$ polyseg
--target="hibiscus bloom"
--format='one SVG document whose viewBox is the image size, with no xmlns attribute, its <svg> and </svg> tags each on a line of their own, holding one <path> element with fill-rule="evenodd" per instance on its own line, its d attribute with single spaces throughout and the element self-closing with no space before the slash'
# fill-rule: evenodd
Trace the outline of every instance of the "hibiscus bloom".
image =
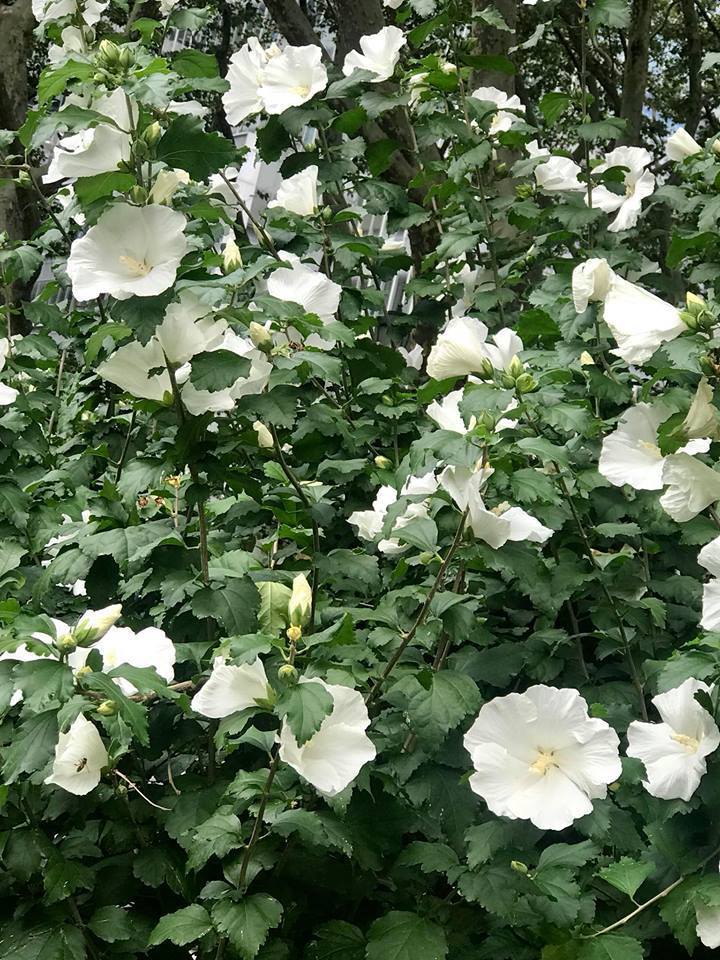
<svg viewBox="0 0 720 960">
<path fill-rule="evenodd" d="M 666 457 L 663 469 L 663 483 L 668 487 L 660 499 L 660 504 L 667 514 L 677 522 L 687 522 L 720 499 L 720 474 L 687 453 L 677 453 Z"/>
<path fill-rule="evenodd" d="M 228 72 L 226 78 L 231 87 L 221 97 L 229 124 L 239 125 L 248 117 L 260 112 L 264 106 L 259 92 L 263 71 L 267 63 L 267 56 L 257 37 L 251 37 L 230 59 Z"/>
<path fill-rule="evenodd" d="M 463 399 L 464 391 L 462 388 L 449 393 L 439 401 L 435 400 L 426 409 L 427 415 L 442 429 L 464 435 L 473 430 L 477 422 L 475 416 L 471 416 L 466 422 L 460 410 L 460 403 Z"/>
<path fill-rule="evenodd" d="M 671 416 L 672 410 L 660 401 L 653 404 L 641 402 L 630 408 L 621 416 L 617 429 L 603 440 L 601 453 L 598 466 L 599 472 L 615 486 L 629 485 L 638 490 L 659 490 L 664 486 L 663 473 L 666 460 L 657 444 L 657 432 L 659 425 Z M 704 453 L 709 449 L 710 441 L 705 438 L 691 441 L 679 451 L 689 454 Z"/>
<path fill-rule="evenodd" d="M 340 793 L 356 778 L 362 767 L 377 756 L 375 747 L 365 732 L 370 723 L 367 708 L 360 693 L 347 687 L 335 684 L 329 684 L 318 678 L 300 678 L 299 683 L 313 682 L 322 685 L 331 695 L 333 702 L 332 712 L 324 719 L 317 732 L 302 745 L 298 744 L 287 720 L 284 720 L 280 733 L 280 758 L 325 796 L 332 797 Z"/>
<path fill-rule="evenodd" d="M 55 757 L 51 773 L 44 782 L 56 785 L 69 792 L 79 796 L 87 795 L 100 783 L 102 769 L 108 764 L 108 754 L 97 728 L 81 714 L 74 720 L 67 733 L 60 733 L 55 750 Z"/>
<path fill-rule="evenodd" d="M 312 216 L 318 209 L 318 166 L 310 165 L 298 173 L 282 181 L 276 193 L 276 198 L 268 203 L 269 208 L 282 208 L 299 216 Z"/>
<path fill-rule="evenodd" d="M 667 140 L 665 144 L 665 154 L 667 158 L 673 161 L 679 162 L 689 157 L 702 152 L 702 148 L 688 132 L 683 127 L 679 127 Z"/>
<path fill-rule="evenodd" d="M 131 628 L 111 626 L 102 637 L 90 646 L 79 647 L 69 655 L 68 662 L 73 669 L 77 670 L 84 666 L 91 650 L 97 650 L 102 656 L 104 671 L 108 672 L 124 664 L 140 668 L 152 668 L 168 683 L 173 682 L 176 653 L 173 642 L 161 629 L 153 627 L 145 628 L 136 633 Z M 137 688 L 129 681 L 120 677 L 114 681 L 127 696 L 137 692 Z"/>
<path fill-rule="evenodd" d="M 703 547 L 698 556 L 698 563 L 706 569 L 712 575 L 712 579 L 703 585 L 703 594 L 702 617 L 700 624 L 705 630 L 714 631 L 720 629 L 720 535 Z"/>
<path fill-rule="evenodd" d="M 388 485 L 380 487 L 370 510 L 352 512 L 347 521 L 357 527 L 358 536 L 366 540 L 374 540 L 382 531 L 388 510 L 398 499 L 398 494 L 395 488 Z M 437 489 L 439 483 L 432 472 L 420 477 L 411 476 L 406 481 L 401 490 L 400 496 L 431 496 Z M 428 501 L 424 500 L 419 502 L 409 503 L 404 511 L 394 522 L 391 533 L 395 533 L 414 518 L 428 516 Z M 379 541 L 378 550 L 385 555 L 397 555 L 409 549 L 408 545 L 402 544 L 398 538 L 393 536 Z"/>
<path fill-rule="evenodd" d="M 492 116 L 489 132 L 491 136 L 508 130 L 522 118 L 515 114 L 524 114 L 526 109 L 517 95 L 508 96 L 508 94 L 493 86 L 478 87 L 471 95 L 475 99 L 492 103 L 498 107 L 498 111 Z"/>
<path fill-rule="evenodd" d="M 617 232 L 629 229 L 635 226 L 640 215 L 642 200 L 653 193 L 655 185 L 655 176 L 649 171 L 645 169 L 652 160 L 652 155 L 644 148 L 622 146 L 606 154 L 605 161 L 594 169 L 594 173 L 601 173 L 613 167 L 627 167 L 624 179 L 625 194 L 615 194 L 602 184 L 592 189 L 592 206 L 597 207 L 607 213 L 617 212 L 617 216 L 608 227 L 609 232 Z"/>
<path fill-rule="evenodd" d="M 502 370 L 506 369 L 512 360 L 523 348 L 522 340 L 512 331 L 505 327 L 492 337 L 494 343 L 487 343 L 488 329 L 484 323 L 472 317 L 460 316 L 451 319 L 432 348 L 427 363 L 427 371 L 429 376 L 437 380 L 483 372 L 489 362 L 495 369 Z"/>
<path fill-rule="evenodd" d="M 387 80 L 392 76 L 399 59 L 401 49 L 407 43 L 402 30 L 394 26 L 386 26 L 376 33 L 362 36 L 360 42 L 361 53 L 352 49 L 346 56 L 342 68 L 344 76 L 349 76 L 357 70 L 365 70 L 375 75 L 369 82 L 378 83 Z"/>
<path fill-rule="evenodd" d="M 184 232 L 186 220 L 182 214 L 159 205 L 137 207 L 126 204 L 116 204 L 111 207 L 85 235 L 72 243 L 67 269 L 72 285 L 73 296 L 79 301 L 85 302 L 105 293 L 122 300 L 135 296 L 152 296 L 162 293 L 174 283 L 179 265 L 187 249 L 187 241 Z"/>
<path fill-rule="evenodd" d="M 262 661 L 258 657 L 252 662 L 239 665 L 227 664 L 225 657 L 215 657 L 210 677 L 191 701 L 192 709 L 206 717 L 220 719 L 254 706 L 257 701 L 268 699 L 269 684 Z"/>
<path fill-rule="evenodd" d="M 494 549 L 498 549 L 508 541 L 528 541 L 542 544 L 553 535 L 553 530 L 543 525 L 534 517 L 521 508 L 503 504 L 491 510 L 486 509 L 481 492 L 492 470 L 482 469 L 473 471 L 466 467 L 458 466 L 447 466 L 438 478 L 440 487 L 448 493 L 460 511 L 468 510 L 468 526 L 476 537 L 483 540 Z"/>
<path fill-rule="evenodd" d="M 18 395 L 18 390 L 0 382 L 0 406 L 6 406 L 14 402 Z M 5 367 L 8 355 L 9 357 L 11 346 L 9 338 L 0 338 L 0 373 Z"/>
<path fill-rule="evenodd" d="M 652 702 L 660 715 L 661 723 L 632 722 L 628 728 L 628 755 L 642 761 L 645 767 L 647 779 L 643 783 L 646 790 L 653 796 L 663 799 L 682 799 L 688 802 L 706 771 L 706 757 L 720 746 L 720 730 L 712 717 L 694 697 L 698 691 L 711 692 L 711 687 L 691 677 L 679 686 L 653 698 Z"/>
<path fill-rule="evenodd" d="M 535 167 L 534 174 L 537 185 L 546 192 L 569 191 L 582 191 L 586 189 L 584 184 L 578 180 L 578 176 L 581 172 L 581 167 L 569 158 L 559 156 L 555 156 Z"/>
<path fill-rule="evenodd" d="M 464 738 L 464 745 L 470 754 L 475 772 L 469 779 L 470 787 L 484 799 L 492 813 L 512 819 L 526 819 L 542 830 L 561 830 L 592 811 L 592 800 L 605 798 L 608 786 L 622 774 L 617 734 L 605 721 L 589 717 L 587 703 L 576 690 L 537 685 L 531 687 L 523 694 L 514 693 L 496 698 L 484 705 Z"/>
</svg>

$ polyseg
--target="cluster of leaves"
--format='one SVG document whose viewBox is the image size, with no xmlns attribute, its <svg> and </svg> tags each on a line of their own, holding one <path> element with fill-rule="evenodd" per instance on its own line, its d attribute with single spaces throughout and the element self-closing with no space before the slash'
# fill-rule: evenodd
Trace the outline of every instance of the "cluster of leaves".
<svg viewBox="0 0 720 960">
<path fill-rule="evenodd" d="M 325 94 L 258 125 L 258 156 L 288 175 L 316 163 L 327 208 L 306 220 L 276 211 L 248 232 L 208 197 L 207 178 L 244 157 L 232 142 L 165 108 L 173 98 L 225 91 L 213 56 L 196 51 L 162 54 L 163 22 L 145 17 L 125 38 L 134 58 L 120 85 L 140 107 L 136 138 L 157 121 L 163 129 L 151 160 L 190 174 L 172 204 L 187 217 L 190 246 L 174 289 L 190 289 L 241 333 L 258 317 L 311 334 L 320 321 L 265 291 L 277 249 L 318 256 L 322 270 L 343 288 L 338 316 L 322 327 L 336 347 L 277 351 L 267 391 L 243 398 L 228 415 L 179 416 L 178 407 L 133 398 L 97 376 L 97 365 L 124 341 L 148 341 L 173 294 L 76 304 L 64 271 L 70 240 L 98 220 L 118 192 L 138 197 L 149 185 L 144 164 L 75 181 L 82 226 L 49 200 L 49 217 L 34 237 L 0 251 L 9 335 L 24 325 L 3 374 L 20 392 L 0 417 L 0 646 L 7 653 L 87 609 L 122 601 L 125 624 L 162 627 L 176 645 L 175 683 L 167 684 L 151 668 L 104 669 L 99 658 L 78 676 L 60 659 L 0 662 L 0 955 L 8 960 L 154 957 L 337 960 L 504 960 L 641 960 L 695 949 L 695 905 L 720 906 L 717 874 L 719 766 L 715 761 L 690 802 L 654 800 L 643 788 L 641 763 L 625 759 L 622 781 L 560 837 L 492 814 L 470 788 L 462 734 L 483 701 L 537 682 L 573 687 L 621 734 L 641 713 L 640 699 L 692 676 L 712 682 L 720 671 L 720 641 L 698 629 L 703 578 L 697 550 L 718 532 L 711 515 L 678 526 L 660 509 L 656 493 L 613 488 L 597 471 L 600 444 L 634 396 L 662 396 L 684 413 L 718 345 L 696 332 L 662 346 L 639 374 L 610 353 L 614 345 L 594 306 L 578 316 L 570 299 L 571 268 L 589 256 L 603 257 L 661 291 L 716 290 L 719 158 L 709 153 L 682 182 L 663 185 L 652 202 L 674 211 L 665 263 L 651 263 L 644 229 L 609 235 L 604 215 L 575 194 L 540 195 L 519 150 L 539 132 L 526 120 L 489 140 L 492 109 L 468 96 L 470 72 L 483 65 L 448 3 L 430 19 L 400 12 L 410 43 L 406 67 L 426 72 L 425 93 L 408 113 L 408 87 L 334 75 Z M 287 600 L 294 574 L 310 570 L 316 597 L 314 617 L 293 657 L 299 671 L 368 693 L 377 758 L 342 795 L 326 800 L 272 757 L 278 723 L 287 716 L 300 742 L 314 735 L 330 708 L 317 684 L 285 689 L 271 712 L 251 709 L 216 722 L 193 713 L 187 693 L 201 684 L 220 648 L 240 664 L 261 655 L 272 683 L 288 657 Z M 493 465 L 492 498 L 526 507 L 555 533 L 545 547 L 511 541 L 498 550 L 465 537 L 444 569 L 459 523 L 450 504 L 398 531 L 407 552 L 388 557 L 359 542 L 348 516 L 369 506 L 380 484 L 394 485 L 443 463 L 471 466 L 482 450 Z M 466 437 L 436 428 L 424 410 L 453 387 L 408 367 L 397 347 L 430 343 L 464 290 L 460 270 L 469 264 L 489 271 L 465 306 L 494 329 L 509 325 L 521 335 L 535 390 L 517 394 L 501 382 L 468 385 L 461 409 L 479 423 Z M 42 71 L 36 107 L 20 132 L 19 180 L 28 191 L 40 190 L 24 159 L 56 131 L 92 128 L 98 115 L 77 104 L 58 110 L 65 93 L 88 92 L 98 63 L 70 58 Z M 81 711 L 90 715 L 109 744 L 113 769 L 86 798 L 45 785 L 58 736 Z M 403 187 L 384 176 L 403 148 L 397 139 L 367 135 L 377 118 L 411 126 L 422 168 Z M 617 122 L 582 117 L 563 134 L 600 150 L 619 133 Z M 359 207 L 411 236 L 412 255 L 358 229 Z M 545 135 L 570 105 L 570 96 L 547 89 L 538 107 Z M 32 280 L 44 262 L 54 273 L 32 302 L 12 304 L 12 285 Z M 413 266 L 403 312 L 386 310 L 388 282 Z M 193 365 L 196 385 L 221 389 L 229 374 L 218 361 Z M 242 264 L 223 273 L 220 243 L 232 227 Z M 615 3 L 598 3 L 595 28 L 619 30 Z M 602 932 L 672 885 L 661 906 Z M 496 434 L 492 426 L 514 398 L 516 428 Z M 258 446 L 257 419 L 271 431 L 273 447 Z M 138 694 L 123 695 L 114 677 L 130 679 Z M 307 129 L 318 132 L 307 150 L 299 142 Z M 87 597 L 67 589 L 84 580 Z M 443 71 L 443 54 L 459 68 Z"/>
</svg>

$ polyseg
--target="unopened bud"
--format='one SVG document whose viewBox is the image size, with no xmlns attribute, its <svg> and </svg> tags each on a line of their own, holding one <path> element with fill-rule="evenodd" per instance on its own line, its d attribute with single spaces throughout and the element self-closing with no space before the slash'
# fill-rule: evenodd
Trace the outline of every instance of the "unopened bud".
<svg viewBox="0 0 720 960">
<path fill-rule="evenodd" d="M 326 206 L 321 210 L 321 215 L 323 220 L 328 221 L 332 219 L 333 213 L 331 206 Z"/>
<path fill-rule="evenodd" d="M 271 448 L 274 446 L 274 442 L 272 434 L 266 425 L 259 420 L 254 422 L 252 426 L 257 435 L 258 445 L 263 448 Z"/>
<path fill-rule="evenodd" d="M 135 58 L 133 51 L 129 47 L 125 47 L 120 50 L 118 60 L 118 64 L 122 70 L 126 70 L 134 64 Z"/>
<path fill-rule="evenodd" d="M 381 398 L 382 404 L 386 406 L 392 406 L 394 402 L 392 398 L 389 395 L 385 394 Z"/>
<path fill-rule="evenodd" d="M 148 199 L 148 193 L 146 189 L 139 185 L 134 185 L 128 192 L 129 199 L 134 203 L 140 205 L 144 205 Z"/>
<path fill-rule="evenodd" d="M 424 551 L 419 554 L 418 559 L 421 564 L 426 565 L 430 563 L 434 559 L 435 555 L 433 552 L 428 551 Z"/>
<path fill-rule="evenodd" d="M 694 331 L 699 328 L 699 324 L 698 317 L 694 314 L 688 311 L 680 311 L 680 317 L 681 319 L 689 330 Z"/>
<path fill-rule="evenodd" d="M 142 139 L 135 141 L 132 147 L 132 151 L 135 158 L 140 160 L 147 159 L 149 155 L 149 147 Z"/>
<path fill-rule="evenodd" d="M 713 141 L 712 146 L 713 151 L 717 154 L 720 154 L 720 138 L 718 138 Z"/>
<path fill-rule="evenodd" d="M 72 634 L 68 633 L 69 634 L 64 634 L 57 638 L 55 645 L 59 651 L 63 654 L 71 653 L 75 650 L 78 644 Z"/>
<path fill-rule="evenodd" d="M 527 865 L 521 862 L 513 859 L 510 863 L 511 869 L 523 875 L 527 875 L 529 872 Z"/>
<path fill-rule="evenodd" d="M 101 41 L 98 48 L 98 59 L 104 61 L 105 64 L 111 67 L 117 65 L 119 62 L 121 51 L 117 44 L 106 38 Z"/>
<path fill-rule="evenodd" d="M 533 185 L 528 182 L 520 183 L 515 186 L 515 193 L 518 199 L 528 199 L 533 193 Z"/>
<path fill-rule="evenodd" d="M 483 358 L 478 372 L 481 378 L 488 380 L 493 378 L 495 374 L 495 370 L 491 361 L 487 358 Z"/>
<path fill-rule="evenodd" d="M 252 321 L 249 325 L 248 330 L 248 334 L 255 347 L 264 352 L 269 352 L 273 344 L 272 335 L 266 327 L 256 321 Z"/>
<path fill-rule="evenodd" d="M 118 708 L 117 703 L 113 700 L 105 700 L 98 705 L 96 712 L 102 716 L 111 716 L 117 713 Z"/>
<path fill-rule="evenodd" d="M 595 361 L 590 353 L 584 350 L 579 357 L 579 362 L 581 366 L 588 366 L 595 365 Z"/>
<path fill-rule="evenodd" d="M 524 373 L 515 381 L 515 386 L 518 393 L 528 393 L 532 392 L 538 388 L 538 383 L 530 373 Z"/>
<path fill-rule="evenodd" d="M 507 371 L 509 375 L 515 378 L 521 376 L 524 372 L 524 366 L 521 360 L 516 356 L 514 355 L 507 368 Z"/>
<path fill-rule="evenodd" d="M 291 627 L 301 628 L 309 623 L 312 607 L 312 589 L 304 574 L 300 573 L 294 577 L 291 597 L 288 603 L 288 614 Z"/>
<path fill-rule="evenodd" d="M 16 180 L 19 186 L 24 187 L 33 187 L 33 182 L 28 171 L 21 170 L 18 174 Z"/>
<path fill-rule="evenodd" d="M 292 625 L 286 631 L 286 636 L 288 640 L 292 643 L 297 643 L 302 637 L 302 630 L 300 626 Z"/>
<path fill-rule="evenodd" d="M 279 681 L 283 684 L 288 686 L 297 682 L 298 676 L 298 671 L 292 664 L 286 663 L 279 667 L 277 675 Z"/>
<path fill-rule="evenodd" d="M 379 455 L 374 458 L 374 463 L 377 468 L 386 470 L 392 468 L 392 461 L 388 458 L 382 455 Z"/>
<path fill-rule="evenodd" d="M 154 121 L 145 128 L 142 134 L 142 140 L 150 146 L 154 146 L 160 139 L 163 133 L 162 127 L 158 121 Z"/>
<path fill-rule="evenodd" d="M 97 611 L 88 610 L 82 616 L 72 632 L 72 636 L 76 645 L 87 646 L 100 640 L 120 617 L 122 612 L 122 604 L 114 604 Z"/>
<path fill-rule="evenodd" d="M 508 389 L 514 388 L 516 384 L 515 378 L 511 376 L 507 372 L 502 372 L 499 379 L 502 386 Z"/>
<path fill-rule="evenodd" d="M 702 298 L 690 292 L 686 292 L 686 300 L 687 310 L 692 314 L 696 315 L 704 310 L 706 306 L 705 300 Z"/>
<path fill-rule="evenodd" d="M 84 665 L 76 670 L 74 674 L 76 678 L 80 678 L 88 675 L 93 672 L 92 668 L 86 665 Z"/>
<path fill-rule="evenodd" d="M 226 273 L 229 273 L 243 266 L 241 253 L 235 239 L 234 235 L 229 235 L 223 249 L 223 266 Z"/>
</svg>

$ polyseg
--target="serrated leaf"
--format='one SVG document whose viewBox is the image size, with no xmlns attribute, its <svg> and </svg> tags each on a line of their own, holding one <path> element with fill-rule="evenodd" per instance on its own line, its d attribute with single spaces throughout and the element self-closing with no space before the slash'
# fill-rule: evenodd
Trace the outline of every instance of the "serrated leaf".
<svg viewBox="0 0 720 960">
<path fill-rule="evenodd" d="M 212 928 L 210 916 L 205 908 L 198 904 L 192 904 L 173 913 L 164 916 L 151 932 L 148 942 L 148 946 L 154 946 L 168 940 L 178 946 L 182 946 L 199 940 L 209 932 Z"/>
<path fill-rule="evenodd" d="M 236 155 L 236 149 L 233 143 L 215 133 L 204 132 L 200 118 L 185 115 L 181 115 L 174 120 L 157 144 L 156 156 L 171 168 L 179 168 L 187 171 L 193 179 L 201 181 L 233 161 Z"/>
<path fill-rule="evenodd" d="M 301 745 L 311 738 L 317 731 L 325 717 L 331 713 L 333 708 L 333 699 L 330 693 L 318 682 L 309 681 L 297 684 L 284 692 L 280 697 L 277 704 L 277 710 L 282 719 L 286 719 L 297 742 Z"/>
<path fill-rule="evenodd" d="M 627 894 L 630 898 L 634 898 L 637 891 L 644 881 L 654 872 L 653 863 L 636 861 L 628 857 L 622 857 L 619 861 L 612 863 L 598 871 L 598 875 L 608 883 L 617 889 Z"/>
<path fill-rule="evenodd" d="M 366 954 L 367 960 L 443 960 L 447 954 L 448 948 L 444 932 L 441 927 L 413 913 L 405 911 L 392 911 L 373 923 L 369 930 Z"/>
<path fill-rule="evenodd" d="M 466 675 L 448 670 L 444 670 L 433 674 L 429 689 L 422 687 L 409 699 L 407 710 L 412 727 L 421 740 L 437 741 L 441 739 L 470 713 L 478 709 L 480 702 L 480 693 L 474 681 Z"/>
<path fill-rule="evenodd" d="M 226 935 L 233 946 L 245 960 L 253 960 L 260 948 L 267 938 L 269 931 L 280 923 L 283 911 L 282 905 L 273 897 L 264 893 L 258 893 L 246 897 L 236 903 L 229 900 L 222 900 L 215 903 L 212 909 L 212 918 L 219 930 Z"/>
</svg>

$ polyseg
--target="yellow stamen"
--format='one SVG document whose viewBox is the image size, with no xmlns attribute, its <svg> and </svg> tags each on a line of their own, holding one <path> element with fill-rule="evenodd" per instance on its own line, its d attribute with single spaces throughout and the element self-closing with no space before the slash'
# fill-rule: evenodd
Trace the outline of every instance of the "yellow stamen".
<svg viewBox="0 0 720 960">
<path fill-rule="evenodd" d="M 672 734 L 671 739 L 686 747 L 690 753 L 696 753 L 699 747 L 699 742 L 697 738 L 682 734 Z"/>
<path fill-rule="evenodd" d="M 546 775 L 549 769 L 556 766 L 555 755 L 554 751 L 541 749 L 540 748 L 537 759 L 530 765 L 530 770 L 542 776 Z"/>
<path fill-rule="evenodd" d="M 144 260 L 140 261 L 130 256 L 120 256 L 119 259 L 120 263 L 128 269 L 132 273 L 139 277 L 142 276 L 146 276 L 152 268 Z"/>
<path fill-rule="evenodd" d="M 291 89 L 296 95 L 303 97 L 307 97 L 310 92 L 310 87 L 306 85 L 299 85 Z"/>
</svg>

